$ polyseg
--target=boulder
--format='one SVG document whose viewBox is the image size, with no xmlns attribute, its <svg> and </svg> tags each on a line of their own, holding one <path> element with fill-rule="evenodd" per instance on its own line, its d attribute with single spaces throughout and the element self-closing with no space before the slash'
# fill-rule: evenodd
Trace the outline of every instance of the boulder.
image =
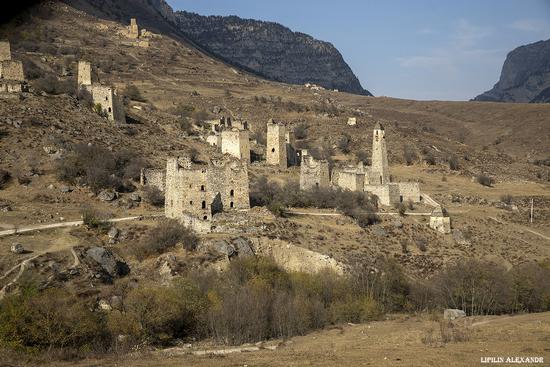
<svg viewBox="0 0 550 367">
<path fill-rule="evenodd" d="M 11 245 L 10 251 L 13 253 L 18 254 L 22 254 L 24 252 L 24 248 L 23 248 L 22 244 L 18 243 L 15 243 Z"/>
<path fill-rule="evenodd" d="M 103 311 L 111 311 L 112 309 L 112 308 L 108 301 L 101 299 L 98 303 L 98 308 Z"/>
<path fill-rule="evenodd" d="M 223 240 L 219 241 L 213 242 L 211 248 L 217 252 L 221 254 L 227 255 L 229 257 L 233 256 L 235 253 L 235 248 L 230 244 L 226 241 Z"/>
<path fill-rule="evenodd" d="M 385 237 L 387 234 L 385 230 L 382 228 L 377 226 L 372 230 L 374 235 L 381 237 Z"/>
<path fill-rule="evenodd" d="M 98 194 L 98 198 L 103 201 L 108 202 L 115 200 L 117 195 L 116 196 L 116 192 L 112 190 L 103 190 Z"/>
<path fill-rule="evenodd" d="M 60 190 L 63 193 L 68 193 L 72 191 L 72 189 L 68 186 L 65 185 L 61 187 Z"/>
<path fill-rule="evenodd" d="M 458 229 L 454 229 L 452 232 L 452 236 L 455 242 L 460 245 L 470 245 L 470 241 L 466 239 L 462 232 Z"/>
<path fill-rule="evenodd" d="M 85 260 L 89 263 L 96 265 L 103 273 L 109 277 L 120 277 L 129 274 L 129 269 L 128 265 L 124 262 L 117 259 L 113 253 L 109 250 L 102 247 L 90 247 L 85 253 Z"/>
<path fill-rule="evenodd" d="M 444 312 L 444 319 L 447 320 L 454 320 L 459 318 L 466 317 L 466 313 L 464 311 L 457 309 L 445 309 Z"/>
<path fill-rule="evenodd" d="M 248 257 L 249 256 L 254 256 L 254 253 L 249 243 L 245 238 L 239 237 L 232 240 L 232 244 L 238 254 L 238 256 Z"/>
<path fill-rule="evenodd" d="M 110 227 L 112 228 L 108 231 L 109 243 L 115 243 L 117 240 L 119 236 L 120 232 L 116 227 Z"/>
<path fill-rule="evenodd" d="M 141 200 L 141 196 L 137 193 L 135 192 L 130 194 L 130 200 L 134 202 L 140 202 Z"/>
</svg>

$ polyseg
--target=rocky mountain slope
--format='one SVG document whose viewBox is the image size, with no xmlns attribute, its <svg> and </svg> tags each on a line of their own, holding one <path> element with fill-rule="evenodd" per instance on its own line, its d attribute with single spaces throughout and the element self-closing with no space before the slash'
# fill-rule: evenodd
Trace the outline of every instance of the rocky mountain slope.
<svg viewBox="0 0 550 367">
<path fill-rule="evenodd" d="M 550 40 L 546 40 L 519 47 L 515 49 L 508 54 L 503 66 L 500 79 L 492 89 L 476 97 L 475 100 L 480 101 L 513 102 L 521 102 L 546 103 L 550 102 Z"/>
<path fill-rule="evenodd" d="M 280 24 L 249 19 L 244 19 L 234 16 L 225 17 L 221 16 L 204 16 L 184 11 L 175 12 L 179 29 L 191 39 L 213 53 L 237 65 L 273 80 L 294 84 L 314 83 L 329 89 L 336 89 L 357 94 L 371 95 L 368 91 L 364 90 L 359 81 L 338 50 L 330 43 L 318 40 L 306 34 L 294 32 Z"/>
</svg>

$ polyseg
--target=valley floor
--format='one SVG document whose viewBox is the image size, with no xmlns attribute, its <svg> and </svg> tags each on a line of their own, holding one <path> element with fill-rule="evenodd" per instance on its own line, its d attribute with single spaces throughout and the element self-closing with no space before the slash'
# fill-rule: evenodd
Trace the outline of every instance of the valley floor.
<svg viewBox="0 0 550 367">
<path fill-rule="evenodd" d="M 468 341 L 442 343 L 438 337 L 440 325 L 426 316 L 409 317 L 401 315 L 393 316 L 390 320 L 333 328 L 286 340 L 275 351 L 267 349 L 254 352 L 236 353 L 218 356 L 171 355 L 163 351 L 144 354 L 140 353 L 111 359 L 95 359 L 85 360 L 78 363 L 55 363 L 50 366 L 155 366 L 159 367 L 178 366 L 445 366 L 449 367 L 483 365 L 480 360 L 484 357 L 536 357 L 544 357 L 544 363 L 538 365 L 550 365 L 550 313 L 543 313 L 512 316 L 469 317 L 456 322 L 465 334 Z M 434 336 L 431 343 L 427 341 L 430 335 Z M 202 347 L 193 345 L 193 349 Z"/>
</svg>

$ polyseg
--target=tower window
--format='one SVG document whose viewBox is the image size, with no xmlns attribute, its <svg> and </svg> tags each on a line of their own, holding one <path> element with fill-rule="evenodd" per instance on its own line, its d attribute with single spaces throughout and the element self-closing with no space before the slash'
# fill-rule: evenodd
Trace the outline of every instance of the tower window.
<svg viewBox="0 0 550 367">
<path fill-rule="evenodd" d="M 233 208 L 234 206 L 234 202 L 230 202 L 230 208 Z"/>
<path fill-rule="evenodd" d="M 108 109 L 109 114 L 111 111 L 112 113 L 112 110 L 110 106 Z"/>
<path fill-rule="evenodd" d="M 273 149 L 270 151 L 275 152 L 275 148 L 271 148 Z"/>
<path fill-rule="evenodd" d="M 380 184 L 382 184 L 382 176 L 380 176 Z"/>
<path fill-rule="evenodd" d="M 230 191 L 230 196 L 233 197 L 234 195 L 234 191 L 232 188 Z"/>
<path fill-rule="evenodd" d="M 190 201 L 189 204 L 192 205 L 193 205 L 193 201 Z"/>
<path fill-rule="evenodd" d="M 401 204 L 403 201 L 403 197 L 404 196 L 400 195 L 400 200 Z"/>
<path fill-rule="evenodd" d="M 205 215 L 203 218 L 205 220 L 209 219 L 207 218 L 209 217 Z"/>
<path fill-rule="evenodd" d="M 201 185 L 201 189 L 199 190 L 204 191 L 205 191 L 205 186 L 203 185 Z"/>
<path fill-rule="evenodd" d="M 202 209 L 206 209 L 206 201 L 202 201 Z"/>
</svg>

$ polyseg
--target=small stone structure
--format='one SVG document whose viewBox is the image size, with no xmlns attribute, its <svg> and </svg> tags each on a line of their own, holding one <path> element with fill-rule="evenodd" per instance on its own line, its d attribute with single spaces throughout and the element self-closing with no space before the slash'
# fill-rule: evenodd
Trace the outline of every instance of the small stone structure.
<svg viewBox="0 0 550 367">
<path fill-rule="evenodd" d="M 94 106 L 99 109 L 108 119 L 117 123 L 125 123 L 126 121 L 124 107 L 123 103 L 116 90 L 114 87 L 106 86 L 92 82 L 92 70 L 90 62 L 86 61 L 79 61 L 78 68 L 78 75 L 77 79 L 78 83 L 78 88 L 87 90 L 91 94 Z"/>
<path fill-rule="evenodd" d="M 22 92 L 24 88 L 23 89 L 25 79 L 24 78 L 23 65 L 21 61 L 12 60 L 10 44 L 8 41 L 0 41 L 0 92 L 15 93 Z"/>
<path fill-rule="evenodd" d="M 178 219 L 186 225 L 201 233 L 210 232 L 213 215 L 220 212 L 231 210 L 249 209 L 249 185 L 247 164 L 235 158 L 226 156 L 219 158 L 213 158 L 207 163 L 195 164 L 187 157 L 169 158 L 167 162 L 165 192 L 165 217 Z"/>
<path fill-rule="evenodd" d="M 131 18 L 130 23 L 130 24 L 128 27 L 128 36 L 129 38 L 138 39 L 140 35 L 138 26 L 137 21 L 135 18 Z"/>
<path fill-rule="evenodd" d="M 436 207 L 432 212 L 430 217 L 429 226 L 433 229 L 441 233 L 446 234 L 451 234 L 451 222 L 450 218 L 446 213 L 441 207 Z"/>
<path fill-rule="evenodd" d="M 325 160 L 317 160 L 310 155 L 303 155 L 300 170 L 300 190 L 309 190 L 321 188 L 330 188 L 330 180 L 329 163 Z"/>
<path fill-rule="evenodd" d="M 347 125 L 352 126 L 356 126 L 357 122 L 357 118 L 353 117 L 349 117 L 347 123 Z"/>
<path fill-rule="evenodd" d="M 446 309 L 444 310 L 444 314 L 443 316 L 444 320 L 451 320 L 451 321 L 456 319 L 466 317 L 466 313 L 462 310 L 458 309 Z"/>
<path fill-rule="evenodd" d="M 143 186 L 151 186 L 155 187 L 161 191 L 165 191 L 165 183 L 166 179 L 165 170 L 157 169 L 142 168 L 140 174 L 140 184 Z"/>
</svg>

